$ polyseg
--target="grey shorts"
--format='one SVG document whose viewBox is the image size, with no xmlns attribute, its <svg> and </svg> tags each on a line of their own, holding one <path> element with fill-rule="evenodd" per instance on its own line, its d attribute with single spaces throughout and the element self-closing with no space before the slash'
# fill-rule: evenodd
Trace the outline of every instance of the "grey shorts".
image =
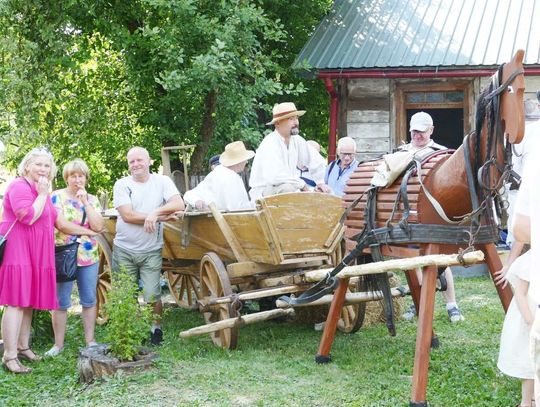
<svg viewBox="0 0 540 407">
<path fill-rule="evenodd" d="M 125 267 L 128 273 L 133 279 L 134 283 L 138 284 L 139 278 L 142 282 L 143 286 L 143 296 L 146 303 L 153 303 L 161 299 L 161 287 L 160 283 L 162 264 L 162 250 L 160 249 L 142 253 L 132 252 L 113 245 L 112 260 L 112 273 L 117 272 L 121 265 Z"/>
</svg>

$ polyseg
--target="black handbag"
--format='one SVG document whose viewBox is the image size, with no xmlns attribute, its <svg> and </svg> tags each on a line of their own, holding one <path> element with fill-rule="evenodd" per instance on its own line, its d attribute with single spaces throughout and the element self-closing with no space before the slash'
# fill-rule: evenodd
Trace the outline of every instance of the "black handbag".
<svg viewBox="0 0 540 407">
<path fill-rule="evenodd" d="M 17 221 L 16 219 L 11 225 L 4 236 L 0 235 L 0 265 L 2 265 L 5 248 L 7 241 L 7 237 L 10 232 L 14 226 Z"/>
<path fill-rule="evenodd" d="M 80 236 L 74 236 L 72 242 L 62 245 L 55 246 L 55 256 L 56 278 L 56 282 L 66 282 L 75 280 L 77 277 L 77 257 L 79 244 L 78 240 Z M 83 226 L 86 219 L 86 213 L 83 208 L 83 217 L 80 225 Z"/>
</svg>

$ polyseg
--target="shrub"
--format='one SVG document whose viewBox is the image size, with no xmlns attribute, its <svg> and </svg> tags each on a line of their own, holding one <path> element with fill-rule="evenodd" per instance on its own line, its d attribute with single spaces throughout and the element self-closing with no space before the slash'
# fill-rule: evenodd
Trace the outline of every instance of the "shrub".
<svg viewBox="0 0 540 407">
<path fill-rule="evenodd" d="M 140 306 L 137 301 L 138 288 L 131 277 L 128 274 L 125 268 L 121 266 L 119 271 L 114 273 L 112 277 L 112 287 L 107 297 L 107 301 L 105 304 L 105 310 L 109 318 L 105 340 L 109 343 L 112 354 L 121 360 L 133 360 L 133 357 L 139 352 L 141 344 L 148 334 L 149 328 L 152 318 L 152 313 L 149 305 Z"/>
</svg>

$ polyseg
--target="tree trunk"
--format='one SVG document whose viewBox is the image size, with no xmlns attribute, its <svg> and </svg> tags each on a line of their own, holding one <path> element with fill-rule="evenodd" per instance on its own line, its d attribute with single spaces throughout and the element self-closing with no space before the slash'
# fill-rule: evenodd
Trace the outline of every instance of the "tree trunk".
<svg viewBox="0 0 540 407">
<path fill-rule="evenodd" d="M 150 367 L 157 356 L 154 352 L 143 349 L 135 357 L 135 361 L 122 362 L 109 354 L 109 349 L 107 345 L 99 345 L 82 349 L 79 353 L 78 365 L 79 375 L 79 379 L 81 383 L 89 383 L 100 377 L 112 375 L 118 370 L 122 370 L 126 373 L 132 373 L 138 369 Z"/>
<path fill-rule="evenodd" d="M 198 144 L 193 153 L 191 159 L 191 174 L 195 175 L 199 175 L 205 172 L 204 158 L 208 150 L 208 145 L 213 136 L 216 123 L 215 116 L 217 102 L 218 90 L 213 88 L 205 97 L 205 106 L 203 119 L 201 125 L 200 133 L 201 137 L 201 143 Z"/>
</svg>

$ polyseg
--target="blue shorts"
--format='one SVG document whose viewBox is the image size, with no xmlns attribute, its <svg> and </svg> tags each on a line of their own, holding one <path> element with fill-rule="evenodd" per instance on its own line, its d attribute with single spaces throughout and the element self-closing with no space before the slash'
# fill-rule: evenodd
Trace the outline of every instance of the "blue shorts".
<svg viewBox="0 0 540 407">
<path fill-rule="evenodd" d="M 87 308 L 96 305 L 96 294 L 98 278 L 99 262 L 88 266 L 78 266 L 77 280 L 72 281 L 57 283 L 57 297 L 60 310 L 68 310 L 71 306 L 71 295 L 74 282 L 77 281 L 77 284 L 81 306 Z"/>
</svg>

